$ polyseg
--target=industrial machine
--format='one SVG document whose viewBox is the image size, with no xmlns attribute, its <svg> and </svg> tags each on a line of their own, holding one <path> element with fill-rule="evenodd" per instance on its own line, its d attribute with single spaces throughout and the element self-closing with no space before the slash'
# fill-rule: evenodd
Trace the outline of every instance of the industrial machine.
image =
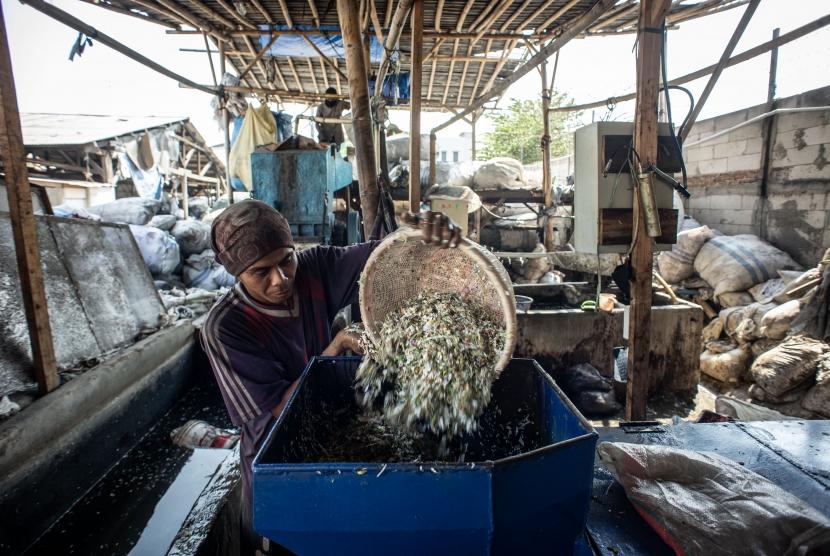
<svg viewBox="0 0 830 556">
<path fill-rule="evenodd" d="M 352 166 L 340 156 L 333 146 L 324 149 L 316 148 L 298 148 L 297 142 L 283 142 L 275 148 L 261 147 L 251 154 L 252 182 L 252 197 L 267 203 L 277 209 L 288 221 L 295 239 L 299 243 L 319 243 L 345 245 L 359 241 L 359 213 L 351 208 L 349 189 L 353 182 Z"/>
<path fill-rule="evenodd" d="M 636 156 L 632 148 L 634 124 L 629 122 L 596 122 L 575 131 L 575 173 L 573 246 L 577 252 L 594 253 L 626 253 L 631 243 L 633 222 L 632 206 L 634 181 L 629 161 Z M 681 172 L 682 158 L 675 139 L 671 134 L 668 124 L 662 122 L 659 126 L 657 169 L 652 185 L 662 234 L 655 238 L 655 250 L 669 250 L 676 239 L 679 212 L 673 207 L 674 198 L 672 173 Z"/>
</svg>

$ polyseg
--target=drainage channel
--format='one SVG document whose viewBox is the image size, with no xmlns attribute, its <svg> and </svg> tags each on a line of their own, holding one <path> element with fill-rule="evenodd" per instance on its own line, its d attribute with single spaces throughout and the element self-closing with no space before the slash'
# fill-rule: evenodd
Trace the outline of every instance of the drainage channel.
<svg viewBox="0 0 830 556">
<path fill-rule="evenodd" d="M 231 427 L 219 394 L 212 385 L 197 385 L 190 389 L 104 477 L 26 551 L 27 555 L 49 554 L 88 555 L 104 554 L 112 556 L 166 553 L 192 506 L 228 453 L 225 449 L 188 449 L 174 445 L 170 439 L 170 431 L 191 419 L 200 419 L 220 427 Z"/>
</svg>

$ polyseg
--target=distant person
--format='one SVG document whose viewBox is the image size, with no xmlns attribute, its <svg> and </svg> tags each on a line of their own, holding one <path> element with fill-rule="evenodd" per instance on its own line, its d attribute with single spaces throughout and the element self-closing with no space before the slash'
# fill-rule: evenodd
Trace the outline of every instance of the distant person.
<svg viewBox="0 0 830 556">
<path fill-rule="evenodd" d="M 316 126 L 318 134 L 318 143 L 341 145 L 345 139 L 342 124 L 338 123 L 325 123 L 317 122 Z M 341 118 L 344 111 L 350 109 L 350 104 L 343 100 L 332 98 L 327 98 L 317 107 L 316 116 L 326 118 Z M 333 87 L 328 87 L 325 92 L 327 94 L 336 94 L 339 92 Z"/>
</svg>

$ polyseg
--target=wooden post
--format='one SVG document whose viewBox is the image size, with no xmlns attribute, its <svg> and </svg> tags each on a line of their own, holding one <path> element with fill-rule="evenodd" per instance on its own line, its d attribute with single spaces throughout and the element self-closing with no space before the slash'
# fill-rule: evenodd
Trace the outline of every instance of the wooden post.
<svg viewBox="0 0 830 556">
<path fill-rule="evenodd" d="M 766 221 L 768 208 L 768 184 L 772 152 L 776 128 L 776 116 L 772 115 L 763 122 L 762 133 L 762 172 L 759 190 L 759 208 L 757 216 L 759 236 L 767 240 L 767 225 Z M 777 71 L 778 49 L 774 48 L 771 52 L 768 86 L 768 94 L 765 112 L 769 112 L 775 109 L 775 102 Z M 779 38 L 780 28 L 774 28 L 772 39 L 774 41 Z"/>
<path fill-rule="evenodd" d="M 357 165 L 361 206 L 364 220 L 363 225 L 364 237 L 368 238 L 371 234 L 378 208 L 378 191 L 372 132 L 372 123 L 368 92 L 367 69 L 364 60 L 361 32 L 356 3 L 348 0 L 337 0 L 337 10 L 344 42 L 353 122 L 353 132 Z"/>
<path fill-rule="evenodd" d="M 102 177 L 104 182 L 111 185 L 115 183 L 115 176 L 113 168 L 113 161 L 109 151 L 105 151 L 104 153 L 100 155 L 100 163 L 102 170 Z"/>
<path fill-rule="evenodd" d="M 222 107 L 224 147 L 225 178 L 229 205 L 234 203 L 232 180 L 230 166 L 230 151 L 231 147 L 230 134 L 230 118 L 228 106 L 224 94 L 219 100 Z M 220 72 L 220 83 L 224 77 L 226 70 L 226 64 L 225 43 L 220 41 L 219 46 Z"/>
<path fill-rule="evenodd" d="M 633 220 L 638 223 L 633 233 L 634 246 L 631 256 L 632 273 L 629 324 L 628 373 L 626 404 L 626 419 L 631 420 L 643 420 L 646 416 L 646 406 L 649 382 L 649 368 L 653 251 L 652 239 L 648 236 L 641 197 L 636 186 L 633 195 Z M 637 94 L 634 130 L 634 146 L 643 169 L 657 160 L 657 111 L 659 91 L 660 57 L 662 42 L 661 31 L 671 0 L 641 0 L 637 44 Z"/>
<path fill-rule="evenodd" d="M 410 148 L 409 197 L 410 211 L 417 214 L 420 210 L 421 196 L 420 169 L 421 129 L 421 103 L 423 43 L 423 19 L 424 11 L 423 0 L 414 0 L 412 4 L 412 10 L 410 26 L 412 31 L 411 35 L 411 68 L 410 91 Z M 426 187 L 431 187 L 434 183 L 430 180 Z"/>
<path fill-rule="evenodd" d="M 434 184 L 436 177 L 436 165 L 437 143 L 437 138 L 435 133 L 431 131 L 429 141 L 429 182 Z"/>
<path fill-rule="evenodd" d="M 761 0 L 750 0 L 739 22 L 721 56 L 703 91 L 699 97 L 695 106 L 692 112 L 688 117 L 688 122 L 680 132 L 679 137 L 682 143 L 686 138 L 707 100 L 723 70 L 726 68 L 732 53 L 753 15 Z"/>
<path fill-rule="evenodd" d="M 550 109 L 551 92 L 548 87 L 547 70 L 547 61 L 543 61 L 540 66 L 540 72 L 542 83 L 542 106 L 543 134 L 541 139 L 542 159 L 542 180 L 545 209 L 549 209 L 552 205 L 552 191 L 550 159 Z M 547 251 L 553 250 L 553 221 L 546 213 L 544 235 L 544 244 Z"/>
<path fill-rule="evenodd" d="M 4 162 L 6 188 L 20 282 L 32 352 L 34 374 L 41 394 L 48 393 L 59 385 L 56 362 L 47 306 L 29 180 L 25 161 L 26 157 L 23 141 L 3 10 L 0 5 L 0 153 Z"/>
<path fill-rule="evenodd" d="M 188 182 L 187 169 L 185 168 L 185 172 L 181 179 L 181 184 L 182 206 L 184 216 L 184 220 L 189 218 L 189 203 Z"/>
</svg>

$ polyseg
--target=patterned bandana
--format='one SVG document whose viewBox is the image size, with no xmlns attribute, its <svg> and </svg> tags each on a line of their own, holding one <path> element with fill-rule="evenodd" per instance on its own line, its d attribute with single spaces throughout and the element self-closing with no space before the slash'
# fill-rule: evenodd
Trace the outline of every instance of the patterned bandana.
<svg viewBox="0 0 830 556">
<path fill-rule="evenodd" d="M 263 202 L 249 199 L 229 206 L 214 220 L 211 230 L 211 245 L 216 254 L 215 258 L 232 275 L 237 276 L 254 263 L 263 257 L 280 248 L 293 246 L 293 239 L 288 222 L 278 211 Z"/>
</svg>

